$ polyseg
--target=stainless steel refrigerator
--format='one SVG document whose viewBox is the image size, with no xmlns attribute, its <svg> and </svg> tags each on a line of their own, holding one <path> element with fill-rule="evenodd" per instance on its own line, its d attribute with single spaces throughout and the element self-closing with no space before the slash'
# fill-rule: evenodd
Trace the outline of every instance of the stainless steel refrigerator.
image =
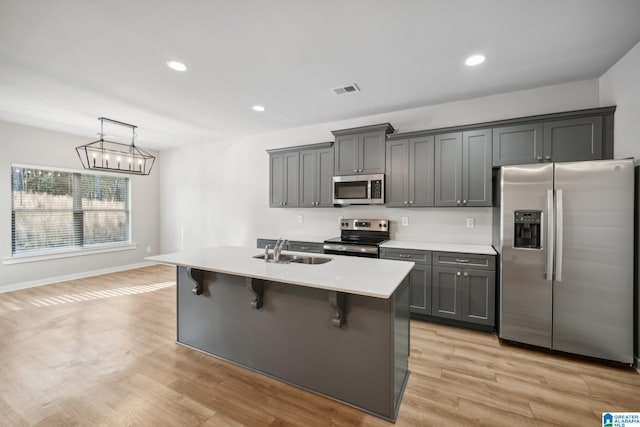
<svg viewBox="0 0 640 427">
<path fill-rule="evenodd" d="M 567 352 L 631 364 L 633 360 L 634 163 L 632 159 L 580 162 L 503 166 L 498 176 L 500 202 L 497 210 L 500 220 L 499 248 L 501 265 L 499 336 L 504 339 Z"/>
</svg>

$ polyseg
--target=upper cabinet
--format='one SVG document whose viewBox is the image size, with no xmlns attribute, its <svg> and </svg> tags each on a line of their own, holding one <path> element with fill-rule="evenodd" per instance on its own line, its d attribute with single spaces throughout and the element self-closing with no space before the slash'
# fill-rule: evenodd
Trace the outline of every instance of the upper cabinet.
<svg viewBox="0 0 640 427">
<path fill-rule="evenodd" d="M 333 141 L 306 146 L 290 147 L 282 149 L 267 150 L 269 154 L 270 167 L 269 184 L 269 207 L 311 207 L 332 206 L 333 147 Z"/>
<path fill-rule="evenodd" d="M 588 117 L 555 121 L 544 123 L 544 142 L 543 146 L 544 160 L 557 162 L 568 161 L 593 160 L 603 159 L 602 122 L 602 116 L 596 116 L 594 117 Z"/>
<path fill-rule="evenodd" d="M 299 151 L 285 151 L 287 152 L 270 153 L 270 164 L 269 207 L 298 207 L 298 186 L 299 164 Z"/>
<path fill-rule="evenodd" d="M 613 158 L 613 115 L 615 107 L 602 108 L 563 113 L 519 119 L 514 119 L 507 122 L 521 121 L 525 123 L 493 127 L 493 166 L 497 167 L 505 165 L 551 162 L 595 160 Z"/>
<path fill-rule="evenodd" d="M 434 136 L 429 136 L 387 141 L 386 152 L 386 194 L 388 207 L 426 207 L 434 205 Z"/>
<path fill-rule="evenodd" d="M 394 128 L 388 123 L 374 125 L 335 131 L 331 131 L 335 137 L 334 154 L 334 176 L 343 175 L 366 174 L 385 173 L 385 143 L 387 134 L 393 132 Z"/>
<path fill-rule="evenodd" d="M 332 147 L 327 148 L 309 149 L 300 151 L 299 195 L 299 207 L 332 207 L 333 198 L 332 193 L 332 182 L 334 163 L 334 152 Z"/>
<path fill-rule="evenodd" d="M 435 136 L 435 206 L 462 207 L 491 206 L 492 178 L 491 165 L 492 167 L 491 129 L 485 129 L 436 135 Z"/>
<path fill-rule="evenodd" d="M 493 131 L 493 166 L 497 166 L 534 163 L 543 160 L 543 125 L 539 123 L 527 124 L 494 128 Z"/>
</svg>

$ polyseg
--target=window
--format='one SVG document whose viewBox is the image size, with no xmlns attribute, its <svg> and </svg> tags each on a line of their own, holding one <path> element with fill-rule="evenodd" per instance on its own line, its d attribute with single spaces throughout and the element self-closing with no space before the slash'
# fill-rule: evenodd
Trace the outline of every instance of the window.
<svg viewBox="0 0 640 427">
<path fill-rule="evenodd" d="M 130 242 L 130 214 L 129 177 L 117 177 L 109 175 L 97 175 L 50 169 L 44 169 L 12 165 L 11 179 L 12 197 L 12 255 L 94 247 L 109 244 Z"/>
</svg>

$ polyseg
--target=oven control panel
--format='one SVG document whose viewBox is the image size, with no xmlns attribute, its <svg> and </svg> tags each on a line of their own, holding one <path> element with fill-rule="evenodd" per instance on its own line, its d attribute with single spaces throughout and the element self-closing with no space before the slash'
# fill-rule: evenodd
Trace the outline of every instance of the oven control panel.
<svg viewBox="0 0 640 427">
<path fill-rule="evenodd" d="M 389 232 L 389 221 L 387 220 L 356 219 L 340 219 L 340 230 L 359 230 L 374 231 L 378 231 Z"/>
</svg>

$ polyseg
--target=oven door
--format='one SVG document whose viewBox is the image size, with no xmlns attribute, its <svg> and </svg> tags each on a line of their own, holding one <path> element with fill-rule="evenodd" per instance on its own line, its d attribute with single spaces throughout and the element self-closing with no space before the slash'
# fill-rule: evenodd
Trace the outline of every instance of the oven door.
<svg viewBox="0 0 640 427">
<path fill-rule="evenodd" d="M 360 257 L 379 258 L 379 251 L 377 246 L 359 245 L 348 244 L 338 243 L 325 243 L 323 247 L 325 254 L 329 254 Z"/>
<path fill-rule="evenodd" d="M 337 205 L 362 204 L 384 204 L 384 174 L 375 174 L 371 175 L 337 176 L 333 177 L 333 203 Z"/>
</svg>

